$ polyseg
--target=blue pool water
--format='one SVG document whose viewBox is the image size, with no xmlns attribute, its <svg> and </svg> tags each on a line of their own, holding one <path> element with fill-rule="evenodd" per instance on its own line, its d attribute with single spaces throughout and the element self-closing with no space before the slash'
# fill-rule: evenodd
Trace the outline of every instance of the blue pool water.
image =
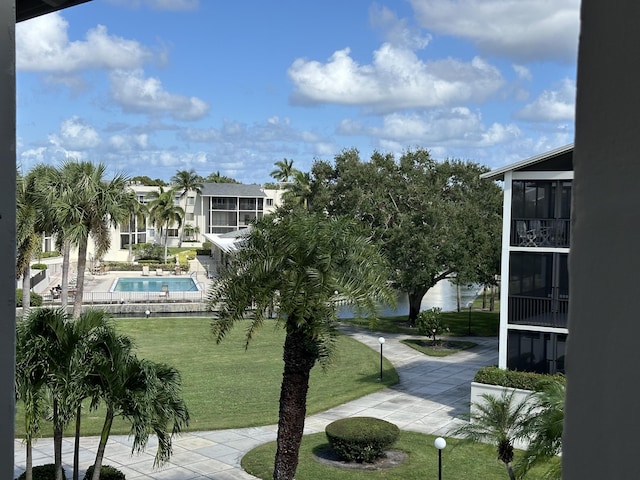
<svg viewBox="0 0 640 480">
<path fill-rule="evenodd" d="M 190 277 L 179 278 L 175 277 L 159 278 L 127 278 L 123 277 L 116 280 L 111 289 L 112 292 L 162 292 L 164 285 L 169 292 L 188 291 L 199 291 L 198 286 L 194 279 Z"/>
</svg>

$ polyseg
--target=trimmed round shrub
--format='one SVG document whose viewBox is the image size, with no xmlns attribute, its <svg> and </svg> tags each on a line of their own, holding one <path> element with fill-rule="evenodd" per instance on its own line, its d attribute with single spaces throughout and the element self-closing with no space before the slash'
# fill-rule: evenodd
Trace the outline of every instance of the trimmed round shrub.
<svg viewBox="0 0 640 480">
<path fill-rule="evenodd" d="M 30 293 L 30 307 L 37 307 L 42 306 L 43 300 L 42 296 L 32 291 Z M 22 307 L 22 289 L 16 289 L 16 307 Z"/>
<path fill-rule="evenodd" d="M 126 480 L 124 473 L 114 467 L 107 465 L 102 465 L 100 471 L 100 480 Z M 88 468 L 83 480 L 90 480 L 93 475 L 94 467 L 93 465 Z"/>
<path fill-rule="evenodd" d="M 396 442 L 399 436 L 400 430 L 395 424 L 374 417 L 352 417 L 338 420 L 331 423 L 324 429 L 329 443 L 334 452 L 342 459 L 349 462 L 370 463 L 384 456 L 384 452 Z"/>
<path fill-rule="evenodd" d="M 35 466 L 32 468 L 33 480 L 55 480 L 55 464 L 46 464 L 44 465 Z M 18 478 L 17 480 L 25 480 L 26 476 L 26 472 L 23 472 Z M 62 476 L 63 480 L 66 480 L 66 474 L 64 468 L 62 470 Z"/>
</svg>

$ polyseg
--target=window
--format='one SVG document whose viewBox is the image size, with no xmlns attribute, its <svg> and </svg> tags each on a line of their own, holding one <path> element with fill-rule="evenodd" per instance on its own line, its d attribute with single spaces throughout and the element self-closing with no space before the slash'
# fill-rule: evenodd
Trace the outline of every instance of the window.
<svg viewBox="0 0 640 480">
<path fill-rule="evenodd" d="M 542 332 L 510 331 L 508 335 L 507 350 L 507 368 L 514 370 L 528 371 L 540 373 L 565 373 L 566 334 L 546 333 Z"/>
<path fill-rule="evenodd" d="M 186 205 L 193 206 L 191 205 L 195 205 L 195 197 L 191 196 L 188 196 L 186 201 Z"/>
<path fill-rule="evenodd" d="M 173 238 L 177 238 L 178 236 L 178 229 L 172 228 L 168 229 L 167 230 L 167 237 Z"/>
<path fill-rule="evenodd" d="M 266 206 L 268 207 L 272 207 L 274 203 L 273 204 L 273 199 L 267 198 L 266 201 Z"/>
<path fill-rule="evenodd" d="M 240 198 L 239 205 L 239 209 L 242 210 L 255 210 L 256 208 L 256 204 L 257 202 L 255 198 Z"/>
<path fill-rule="evenodd" d="M 210 210 L 236 210 L 236 198 L 224 197 L 210 197 Z"/>
<path fill-rule="evenodd" d="M 193 212 L 190 212 L 185 214 L 185 220 L 188 221 L 194 221 L 194 216 L 195 216 Z"/>
</svg>

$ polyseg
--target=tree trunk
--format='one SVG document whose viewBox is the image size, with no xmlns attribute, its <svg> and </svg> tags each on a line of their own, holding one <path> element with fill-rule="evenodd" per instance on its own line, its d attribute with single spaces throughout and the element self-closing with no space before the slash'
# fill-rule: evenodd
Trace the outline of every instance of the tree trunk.
<svg viewBox="0 0 640 480">
<path fill-rule="evenodd" d="M 62 291 L 60 292 L 61 304 L 62 308 L 66 311 L 66 308 L 68 304 L 68 278 L 70 266 L 70 243 L 67 239 L 63 243 L 63 253 L 62 276 L 61 285 Z"/>
<path fill-rule="evenodd" d="M 277 439 L 277 449 L 275 458 L 273 480 L 293 480 L 296 472 L 306 413 L 306 401 L 309 382 L 310 372 L 315 362 L 315 355 L 306 349 L 306 345 L 310 340 L 306 338 L 304 332 L 298 330 L 287 333 L 284 347 L 284 368 L 279 407 L 279 417 Z"/>
<path fill-rule="evenodd" d="M 516 478 L 512 468 L 511 463 L 505 463 L 506 467 L 510 480 L 516 480 Z"/>
<path fill-rule="evenodd" d="M 80 437 L 80 433 L 81 417 L 82 407 L 79 405 L 77 409 L 76 416 L 75 434 L 74 447 L 73 472 L 73 480 L 78 480 L 79 476 L 79 459 Z"/>
<path fill-rule="evenodd" d="M 55 480 L 63 480 L 62 469 L 62 449 L 63 429 L 60 425 L 60 414 L 58 405 L 58 401 L 54 398 L 53 403 L 53 421 L 54 425 L 53 429 L 54 449 Z"/>
<path fill-rule="evenodd" d="M 103 458 L 110 432 L 114 416 L 114 411 L 112 407 L 108 407 L 103 426 L 94 464 L 94 468 L 93 475 L 91 480 L 99 480 Z"/>
<path fill-rule="evenodd" d="M 483 288 L 482 299 L 482 308 L 484 311 L 487 307 L 487 287 L 486 284 Z"/>
<path fill-rule="evenodd" d="M 459 283 L 457 285 L 456 283 L 457 295 L 457 312 L 459 313 L 461 310 L 461 287 Z"/>
<path fill-rule="evenodd" d="M 410 326 L 415 326 L 418 315 L 420 313 L 421 303 L 424 296 L 428 290 L 428 288 L 418 288 L 412 292 L 408 292 L 409 306 L 409 317 L 408 319 Z"/>
<path fill-rule="evenodd" d="M 28 263 L 23 272 L 22 281 L 22 296 L 23 314 L 23 318 L 27 317 L 30 307 L 30 295 L 31 271 L 30 266 Z"/>
<path fill-rule="evenodd" d="M 82 311 L 84 281 L 86 265 L 87 249 L 88 237 L 79 243 L 78 250 L 77 273 L 76 291 L 72 316 L 73 320 L 79 318 Z"/>
<path fill-rule="evenodd" d="M 489 311 L 493 312 L 495 308 L 495 292 L 496 294 L 495 288 L 497 287 L 493 286 L 491 288 L 490 305 Z"/>
<path fill-rule="evenodd" d="M 25 476 L 25 480 L 32 480 L 33 463 L 32 448 L 32 442 L 31 438 L 26 438 L 26 455 Z"/>
</svg>

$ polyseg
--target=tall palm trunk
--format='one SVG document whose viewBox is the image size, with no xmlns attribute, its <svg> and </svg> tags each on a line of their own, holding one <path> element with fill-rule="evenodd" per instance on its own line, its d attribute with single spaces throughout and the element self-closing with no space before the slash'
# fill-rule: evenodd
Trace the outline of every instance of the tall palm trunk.
<svg viewBox="0 0 640 480">
<path fill-rule="evenodd" d="M 76 294 L 75 297 L 72 318 L 78 319 L 82 311 L 83 294 L 87 252 L 87 247 L 88 239 L 86 238 L 79 243 L 78 249 L 77 272 Z"/>
<path fill-rule="evenodd" d="M 64 240 L 63 245 L 63 253 L 62 274 L 61 287 L 62 289 L 60 297 L 61 297 L 61 304 L 62 308 L 66 310 L 68 303 L 68 280 L 70 265 L 70 248 L 71 246 L 69 240 Z"/>
<path fill-rule="evenodd" d="M 92 480 L 99 480 L 102 463 L 106 447 L 114 417 L 114 411 L 113 407 L 108 406 L 106 414 L 105 419 L 101 433 L 100 439 L 97 451 L 95 460 L 93 473 Z"/>
<path fill-rule="evenodd" d="M 62 451 L 63 429 L 61 425 L 59 406 L 58 399 L 53 399 L 53 420 L 54 454 L 55 476 L 55 480 L 63 480 L 62 469 Z"/>
<path fill-rule="evenodd" d="M 23 272 L 22 279 L 22 299 L 23 313 L 23 317 L 26 317 L 30 308 L 30 295 L 31 271 L 30 266 L 28 263 Z"/>
<path fill-rule="evenodd" d="M 80 437 L 81 415 L 82 409 L 81 405 L 79 405 L 76 412 L 75 438 L 74 443 L 74 448 L 73 471 L 73 480 L 78 480 L 79 476 L 79 459 Z"/>
<path fill-rule="evenodd" d="M 33 480 L 33 466 L 32 445 L 32 441 L 29 436 L 26 440 L 26 463 L 25 476 L 25 480 Z"/>
<path fill-rule="evenodd" d="M 303 434 L 306 411 L 306 402 L 309 383 L 310 372 L 315 362 L 315 356 L 309 354 L 305 347 L 308 341 L 302 331 L 287 332 L 284 348 L 284 368 L 280 399 L 277 444 L 273 476 L 273 480 L 293 480 L 297 468 L 299 451 Z"/>
</svg>

